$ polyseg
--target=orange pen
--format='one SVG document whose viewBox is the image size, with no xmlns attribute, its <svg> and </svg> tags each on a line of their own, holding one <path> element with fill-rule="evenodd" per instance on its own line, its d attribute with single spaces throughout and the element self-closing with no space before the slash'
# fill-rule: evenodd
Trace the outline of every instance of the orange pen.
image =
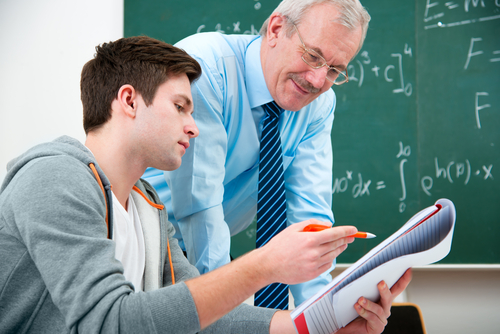
<svg viewBox="0 0 500 334">
<path fill-rule="evenodd" d="M 329 226 L 318 224 L 310 224 L 305 227 L 303 231 L 306 232 L 312 232 L 325 230 L 326 229 L 331 227 L 327 227 Z M 373 234 L 368 232 L 358 232 L 355 234 L 350 236 L 357 238 L 363 238 L 368 239 L 377 237 Z"/>
</svg>

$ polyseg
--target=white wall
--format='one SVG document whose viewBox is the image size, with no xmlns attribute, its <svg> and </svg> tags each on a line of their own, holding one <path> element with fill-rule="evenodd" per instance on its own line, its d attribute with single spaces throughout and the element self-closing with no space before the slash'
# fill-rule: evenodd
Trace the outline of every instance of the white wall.
<svg viewBox="0 0 500 334">
<path fill-rule="evenodd" d="M 412 281 L 407 289 L 407 297 L 409 302 L 416 303 L 421 308 L 425 324 L 429 334 L 446 334 L 465 333 L 496 334 L 500 333 L 500 305 L 499 301 L 500 293 L 500 271 L 498 266 L 484 266 L 484 268 L 472 268 L 450 267 L 441 269 L 433 269 L 429 267 L 418 269 L 414 269 Z"/>
<path fill-rule="evenodd" d="M 82 125 L 82 111 L 79 89 L 80 72 L 85 62 L 92 59 L 96 45 L 123 37 L 123 0 L 89 0 L 83 1 L 61 0 L 0 0 L 0 146 L 0 179 L 5 178 L 7 162 L 35 144 L 53 139 L 63 134 L 69 135 L 83 141 L 85 137 Z"/>
<path fill-rule="evenodd" d="M 417 304 L 421 309 L 426 329 L 428 334 L 500 334 L 500 265 L 432 265 L 413 268 L 412 280 L 398 302 L 408 302 Z M 331 273 L 334 277 L 346 270 L 347 265 L 340 265 Z"/>
</svg>

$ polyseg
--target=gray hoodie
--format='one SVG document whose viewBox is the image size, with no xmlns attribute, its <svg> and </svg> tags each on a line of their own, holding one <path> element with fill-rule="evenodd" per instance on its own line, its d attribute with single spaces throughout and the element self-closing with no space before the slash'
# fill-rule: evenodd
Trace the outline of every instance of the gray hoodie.
<svg viewBox="0 0 500 334">
<path fill-rule="evenodd" d="M 61 137 L 52 142 L 36 146 L 8 164 L 8 172 L 0 190 L 0 333 L 99 333 L 196 333 L 200 327 L 193 299 L 183 280 L 198 275 L 197 270 L 187 262 L 173 235 L 175 228 L 168 222 L 165 210 L 141 209 L 146 201 L 137 205 L 143 226 L 146 248 L 145 292 L 135 292 L 132 284 L 124 278 L 122 264 L 115 259 L 115 244 L 108 236 L 107 215 L 110 235 L 113 227 L 111 192 L 109 182 L 92 155 L 80 142 L 69 137 Z M 246 305 L 241 305 L 204 331 L 208 333 L 267 333 L 274 310 L 256 308 Z M 140 180 L 136 185 L 153 203 L 160 203 L 157 194 L 147 182 Z M 171 248 L 176 284 L 172 285 L 170 266 L 165 264 L 167 237 Z M 95 165 L 107 196 L 107 200 L 94 174 L 89 167 L 91 163 Z"/>
</svg>

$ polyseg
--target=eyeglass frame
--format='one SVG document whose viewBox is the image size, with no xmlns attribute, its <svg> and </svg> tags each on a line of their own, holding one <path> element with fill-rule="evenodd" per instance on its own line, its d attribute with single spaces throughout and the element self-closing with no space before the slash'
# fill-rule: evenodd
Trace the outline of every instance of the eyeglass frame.
<svg viewBox="0 0 500 334">
<path fill-rule="evenodd" d="M 305 43 L 303 41 L 296 25 L 293 21 L 292 23 L 302 44 L 304 51 L 301 57 L 302 60 L 309 66 L 314 69 L 318 69 L 326 66 L 328 69 L 326 79 L 335 85 L 341 85 L 347 82 L 349 82 L 349 79 L 347 69 L 345 70 L 345 74 L 340 70 L 333 66 L 328 65 L 326 60 L 319 53 L 314 50 L 306 47 Z M 313 53 L 313 56 L 317 56 L 323 61 L 323 65 L 319 66 L 314 66 L 307 62 L 304 58 L 304 54 L 306 54 L 307 53 Z M 341 75 L 345 77 L 345 80 L 339 83 L 335 82 L 328 78 L 328 71 L 330 70 L 334 70 L 338 75 L 339 76 Z"/>
</svg>

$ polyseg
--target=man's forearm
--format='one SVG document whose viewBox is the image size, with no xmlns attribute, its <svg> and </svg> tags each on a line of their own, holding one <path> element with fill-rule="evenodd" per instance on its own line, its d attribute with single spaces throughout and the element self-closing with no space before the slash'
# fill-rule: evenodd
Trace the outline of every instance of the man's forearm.
<svg viewBox="0 0 500 334">
<path fill-rule="evenodd" d="M 277 334 L 296 333 L 294 325 L 290 315 L 290 311 L 277 311 L 271 320 L 270 329 L 270 334 Z"/>
<path fill-rule="evenodd" d="M 248 298 L 256 291 L 268 284 L 272 283 L 272 269 L 265 265 L 264 254 L 261 249 L 257 249 L 248 254 L 237 259 L 229 264 L 196 278 L 186 281 L 186 283 L 193 297 L 198 313 L 201 329 L 205 328 L 229 312 Z"/>
<path fill-rule="evenodd" d="M 201 329 L 209 325 L 227 313 L 261 288 L 271 283 L 278 282 L 288 284 L 295 284 L 310 280 L 329 268 L 333 259 L 346 249 L 348 243 L 353 242 L 354 238 L 349 236 L 357 232 L 356 228 L 348 226 L 329 228 L 319 232 L 303 232 L 304 227 L 311 223 L 322 223 L 315 220 L 309 220 L 289 226 L 273 238 L 265 245 L 220 268 L 196 278 L 186 281 L 194 300 L 198 312 Z"/>
</svg>

